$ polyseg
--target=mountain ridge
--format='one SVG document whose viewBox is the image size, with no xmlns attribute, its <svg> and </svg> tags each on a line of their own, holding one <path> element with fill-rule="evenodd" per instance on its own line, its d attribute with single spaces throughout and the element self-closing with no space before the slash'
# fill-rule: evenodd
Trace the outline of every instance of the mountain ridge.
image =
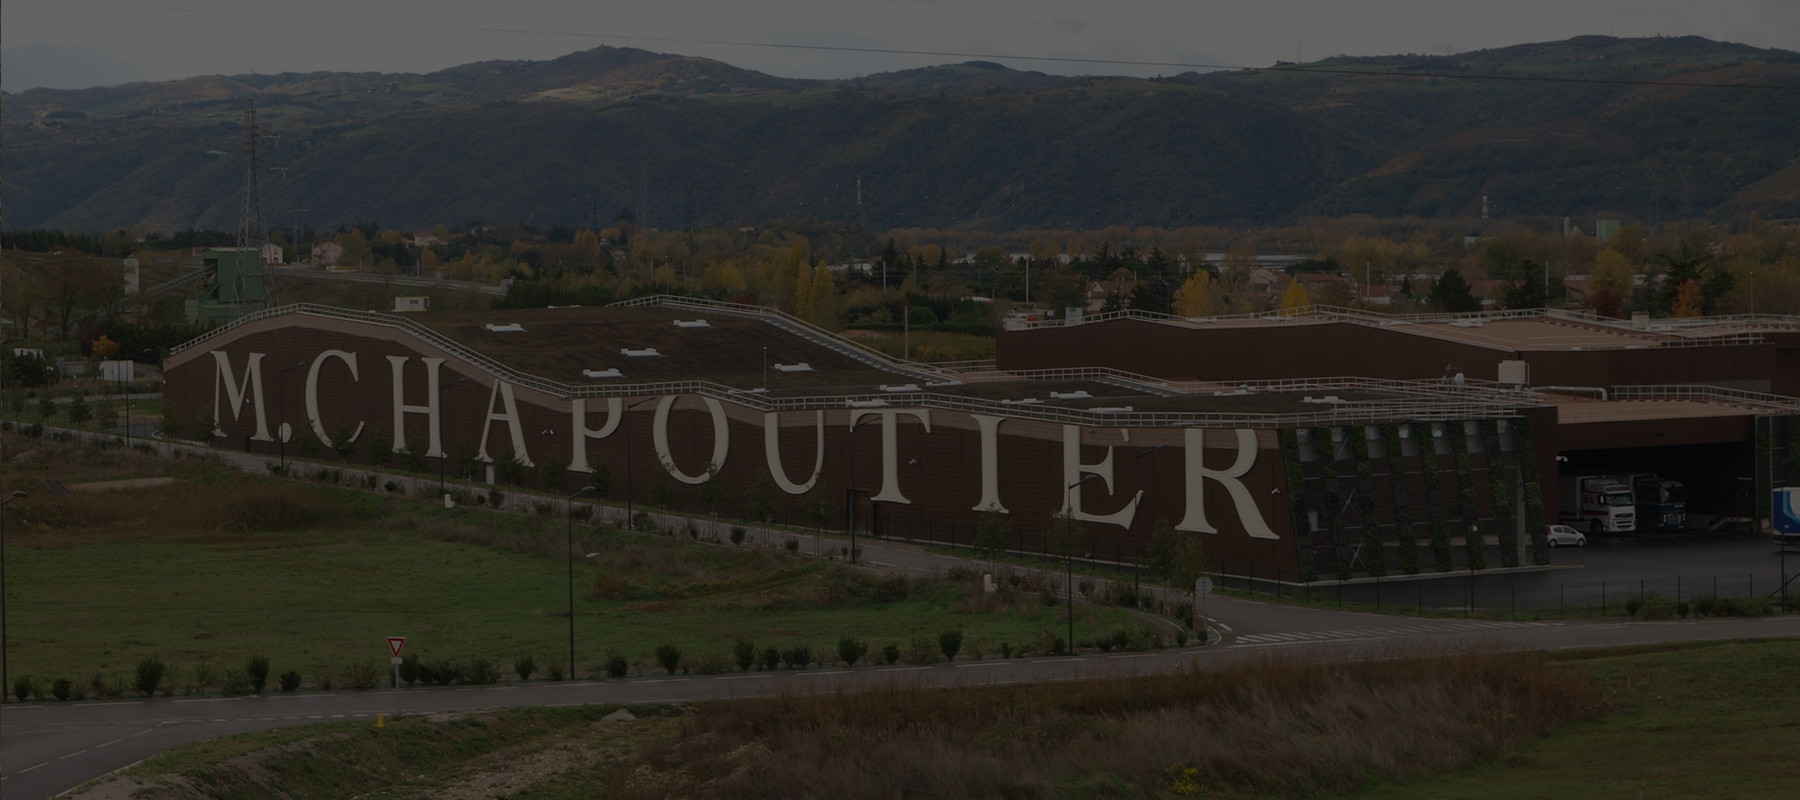
<svg viewBox="0 0 1800 800">
<path fill-rule="evenodd" d="M 1453 55 L 1337 58 L 1279 69 L 1192 73 L 1152 79 L 1054 76 L 974 60 L 839 80 L 783 79 L 708 59 L 605 46 L 544 61 L 483 61 L 423 74 L 332 73 L 222 76 L 76 90 L 32 90 L 0 99 L 8 171 L 1 186 L 8 228 L 235 228 L 243 161 L 206 152 L 237 150 L 243 141 L 243 103 L 255 98 L 261 125 L 282 135 L 259 146 L 281 174 L 263 178 L 264 209 L 320 226 L 368 220 L 409 227 L 472 221 L 578 224 L 628 207 L 648 225 L 742 224 L 797 216 L 882 227 L 1066 227 L 1264 223 L 1313 214 L 1444 217 L 1474 216 L 1486 195 L 1507 215 L 1574 216 L 1621 209 L 1646 219 L 1690 215 L 1800 216 L 1800 192 L 1786 176 L 1800 156 L 1800 112 L 1789 89 L 1674 88 L 1644 81 L 1698 80 L 1800 86 L 1800 54 L 1687 38 L 1582 37 Z M 1543 81 L 1461 79 L 1461 73 L 1550 79 Z"/>
</svg>

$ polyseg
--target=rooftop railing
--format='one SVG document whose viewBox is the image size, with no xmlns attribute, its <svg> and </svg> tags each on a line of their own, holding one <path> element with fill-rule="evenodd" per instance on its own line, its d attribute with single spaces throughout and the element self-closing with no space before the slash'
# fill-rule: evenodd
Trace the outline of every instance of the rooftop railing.
<svg viewBox="0 0 1800 800">
<path fill-rule="evenodd" d="M 1800 398 L 1707 385 L 1691 384 L 1669 385 L 1633 385 L 1617 386 L 1612 389 L 1612 397 L 1617 400 L 1675 401 L 1680 400 L 1716 403 L 1777 411 L 1784 413 L 1800 413 Z"/>
<path fill-rule="evenodd" d="M 1016 323 L 1017 329 L 1048 329 L 1128 319 L 1192 328 L 1222 322 L 1344 322 L 1382 327 L 1460 323 L 1471 326 L 1477 323 L 1537 319 L 1575 324 L 1600 331 L 1655 340 L 1657 346 L 1705 346 L 1759 344 L 1766 340 L 1761 332 L 1706 334 L 1704 328 L 1753 326 L 1778 331 L 1800 331 L 1800 316 L 1742 315 L 1686 319 L 1658 318 L 1641 325 L 1628 320 L 1608 319 L 1561 309 L 1518 309 L 1459 313 L 1379 314 L 1357 309 L 1316 305 L 1299 308 L 1241 314 L 1188 317 L 1131 309 L 1088 315 L 1077 321 L 1049 320 Z M 1593 349 L 1623 349 L 1644 344 L 1622 342 L 1615 345 L 1598 345 Z"/>
</svg>

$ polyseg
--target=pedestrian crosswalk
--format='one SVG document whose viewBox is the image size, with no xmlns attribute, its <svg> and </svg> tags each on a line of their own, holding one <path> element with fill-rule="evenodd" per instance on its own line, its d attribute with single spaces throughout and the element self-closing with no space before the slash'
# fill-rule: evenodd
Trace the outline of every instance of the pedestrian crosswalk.
<svg viewBox="0 0 1800 800">
<path fill-rule="evenodd" d="M 1547 621 L 1514 622 L 1469 620 L 1465 621 L 1436 621 L 1411 625 L 1371 628 L 1275 633 L 1240 634 L 1233 637 L 1229 646 L 1267 646 L 1362 639 L 1390 638 L 1441 634 L 1452 631 L 1476 632 L 1526 629 L 1561 625 L 1561 622 Z"/>
</svg>

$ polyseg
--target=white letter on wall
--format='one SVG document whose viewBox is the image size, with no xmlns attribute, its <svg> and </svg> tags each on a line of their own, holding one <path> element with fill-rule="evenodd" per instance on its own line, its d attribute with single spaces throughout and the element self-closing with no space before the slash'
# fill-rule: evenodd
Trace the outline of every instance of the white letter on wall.
<svg viewBox="0 0 1800 800">
<path fill-rule="evenodd" d="M 1107 446 L 1105 458 L 1095 464 L 1084 464 L 1080 463 L 1081 425 L 1064 425 L 1063 472 L 1063 486 L 1064 502 L 1062 513 L 1067 514 L 1078 520 L 1108 523 L 1130 528 L 1144 491 L 1139 490 L 1123 509 L 1108 515 L 1088 514 L 1081 510 L 1080 482 L 1085 474 L 1098 476 L 1104 484 L 1108 493 L 1112 493 L 1112 448 Z"/>
<path fill-rule="evenodd" d="M 885 410 L 857 409 L 850 414 L 849 427 L 853 430 L 861 416 L 875 414 L 881 419 L 882 440 L 882 468 L 883 474 L 880 492 L 871 497 L 871 502 L 888 502 L 910 504 L 909 500 L 902 494 L 898 484 L 897 443 L 897 415 L 910 414 L 921 421 L 925 433 L 931 433 L 929 411 L 925 409 L 899 409 Z"/>
<path fill-rule="evenodd" d="M 308 370 L 305 391 L 305 403 L 307 416 L 314 434 L 323 445 L 329 448 L 336 446 L 327 434 L 320 415 L 318 397 L 318 383 L 320 372 L 326 360 L 336 358 L 345 362 L 349 369 L 353 381 L 359 381 L 357 354 L 338 350 L 327 350 L 312 360 Z M 364 429 L 366 422 L 359 421 L 354 432 L 347 439 L 353 443 Z"/>
<path fill-rule="evenodd" d="M 393 406 L 393 450 L 397 453 L 408 453 L 405 432 L 405 413 L 424 414 L 428 417 L 429 446 L 425 456 L 443 458 L 439 418 L 439 367 L 445 360 L 441 358 L 422 358 L 425 365 L 428 397 L 425 405 L 407 405 L 404 401 L 404 367 L 409 358 L 401 356 L 386 356 L 391 365 Z"/>
<path fill-rule="evenodd" d="M 594 469 L 589 465 L 586 446 L 586 440 L 603 438 L 614 432 L 620 424 L 623 410 L 622 398 L 607 398 L 608 416 L 607 421 L 601 429 L 595 430 L 586 427 L 586 407 L 585 398 L 576 398 L 571 401 L 571 444 L 572 450 L 569 471 L 593 473 Z"/>
<path fill-rule="evenodd" d="M 714 472 L 723 468 L 727 456 L 729 444 L 729 429 L 721 404 L 713 398 L 702 398 L 712 420 L 713 432 L 713 450 L 708 469 L 698 476 L 687 476 L 675 464 L 669 447 L 667 426 L 669 413 L 676 397 L 672 395 L 662 397 L 658 402 L 653 423 L 653 443 L 658 458 L 667 473 L 680 482 L 692 485 L 702 484 L 711 478 Z"/>
<path fill-rule="evenodd" d="M 1008 418 L 990 415 L 970 414 L 978 424 L 981 459 L 981 498 L 972 510 L 979 511 L 993 511 L 1003 514 L 1011 513 L 1001 503 L 998 482 L 998 432 L 1000 425 Z"/>
<path fill-rule="evenodd" d="M 816 411 L 815 432 L 815 464 L 805 483 L 796 484 L 787 478 L 782 462 L 779 447 L 779 412 L 766 412 L 764 416 L 764 441 L 765 457 L 771 478 L 781 490 L 791 495 L 800 495 L 812 490 L 823 470 L 825 451 L 824 411 Z"/>
<path fill-rule="evenodd" d="M 526 467 L 534 466 L 528 454 L 512 386 L 504 381 L 496 380 L 484 421 L 477 458 L 484 462 L 493 463 L 486 449 L 492 422 L 498 421 L 506 423 L 509 427 L 514 461 Z M 503 412 L 495 413 L 496 400 L 504 407 Z"/>
<path fill-rule="evenodd" d="M 1263 518 L 1249 489 L 1240 479 L 1250 471 L 1255 464 L 1258 448 L 1254 432 L 1246 429 L 1235 430 L 1238 447 L 1236 459 L 1232 467 L 1224 471 L 1213 471 L 1204 466 L 1204 430 L 1191 428 L 1185 431 L 1185 477 L 1186 513 L 1181 523 L 1176 526 L 1178 530 L 1211 533 L 1219 533 L 1209 522 L 1205 513 L 1203 484 L 1206 479 L 1216 480 L 1224 486 L 1233 500 L 1241 522 L 1250 538 L 1279 539 Z"/>
<path fill-rule="evenodd" d="M 225 437 L 222 424 L 226 418 L 220 411 L 219 402 L 222 387 L 230 406 L 230 417 L 233 421 L 240 419 L 247 395 L 253 399 L 256 430 L 251 439 L 258 441 L 274 441 L 269 434 L 263 394 L 261 371 L 261 362 L 265 353 L 250 353 L 245 376 L 242 382 L 235 381 L 227 353 L 221 350 L 213 350 L 212 354 L 216 361 L 214 404 L 213 414 L 215 422 L 214 436 Z"/>
</svg>

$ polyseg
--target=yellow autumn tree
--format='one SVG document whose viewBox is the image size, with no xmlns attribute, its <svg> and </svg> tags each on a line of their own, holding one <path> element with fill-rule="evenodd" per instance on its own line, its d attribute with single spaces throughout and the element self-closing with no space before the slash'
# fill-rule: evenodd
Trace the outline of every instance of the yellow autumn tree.
<svg viewBox="0 0 1800 800">
<path fill-rule="evenodd" d="M 106 335 L 102 333 L 92 344 L 92 351 L 94 356 L 101 359 L 109 359 L 118 353 L 120 349 L 119 343 L 112 340 Z"/>
<path fill-rule="evenodd" d="M 1609 248 L 1597 254 L 1592 269 L 1590 284 L 1590 291 L 1595 292 L 1609 290 L 1621 296 L 1627 296 L 1633 287 L 1634 272 L 1629 259 L 1617 251 Z"/>
<path fill-rule="evenodd" d="M 1172 305 L 1172 311 L 1176 316 L 1191 317 L 1204 316 L 1212 312 L 1218 293 L 1218 284 L 1207 270 L 1196 270 L 1176 291 Z"/>
<path fill-rule="evenodd" d="M 809 313 L 803 317 L 821 327 L 836 328 L 836 323 L 838 294 L 834 274 L 822 260 L 814 266 L 810 283 Z"/>
<path fill-rule="evenodd" d="M 1678 287 L 1676 300 L 1671 309 L 1671 316 L 1678 318 L 1693 318 L 1701 316 L 1704 300 L 1703 292 L 1697 281 L 1690 279 L 1685 281 Z"/>
<path fill-rule="evenodd" d="M 1299 309 L 1312 305 L 1312 300 L 1308 292 L 1299 280 L 1293 280 L 1282 294 L 1280 309 L 1284 311 Z"/>
</svg>

